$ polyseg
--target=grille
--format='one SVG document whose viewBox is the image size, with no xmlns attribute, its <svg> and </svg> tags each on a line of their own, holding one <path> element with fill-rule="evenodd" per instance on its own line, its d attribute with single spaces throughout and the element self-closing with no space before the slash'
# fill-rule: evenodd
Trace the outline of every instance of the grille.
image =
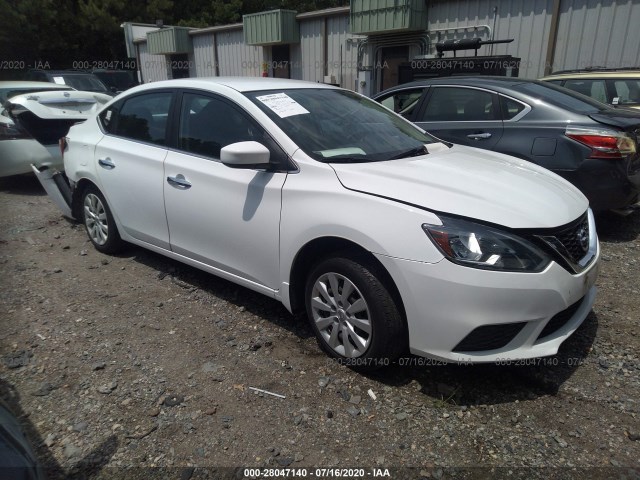
<svg viewBox="0 0 640 480">
<path fill-rule="evenodd" d="M 478 327 L 466 336 L 453 350 L 455 352 L 474 352 L 492 350 L 504 347 L 519 333 L 526 324 L 526 322 L 513 323 L 496 325 L 489 325 Z"/>
<path fill-rule="evenodd" d="M 539 341 L 551 335 L 560 329 L 571 319 L 578 309 L 582 302 L 582 298 L 579 301 L 573 304 L 566 309 L 560 312 L 553 316 L 545 326 L 540 334 L 536 340 Z"/>
<path fill-rule="evenodd" d="M 589 226 L 587 217 L 584 217 L 577 225 L 564 230 L 558 233 L 556 237 L 567 251 L 573 261 L 576 262 L 583 258 L 588 251 L 589 245 Z"/>
<path fill-rule="evenodd" d="M 590 244 L 590 237 L 589 218 L 587 212 L 585 214 L 569 226 L 542 234 L 535 234 L 533 235 L 546 244 L 546 249 L 557 261 L 571 272 L 577 273 L 585 269 L 587 265 L 580 265 L 580 261 L 584 259 L 589 252 Z"/>
</svg>

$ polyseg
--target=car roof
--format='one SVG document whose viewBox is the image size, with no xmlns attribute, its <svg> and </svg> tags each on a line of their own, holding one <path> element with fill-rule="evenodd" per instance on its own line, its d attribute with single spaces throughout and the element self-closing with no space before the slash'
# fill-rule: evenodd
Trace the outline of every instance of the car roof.
<svg viewBox="0 0 640 480">
<path fill-rule="evenodd" d="M 498 89 L 503 88 L 507 89 L 516 85 L 527 83 L 536 83 L 536 80 L 523 79 L 511 77 L 487 76 L 475 75 L 477 76 L 459 76 L 437 77 L 427 79 L 417 80 L 412 82 L 404 83 L 388 89 L 376 95 L 376 97 L 383 93 L 388 92 L 415 87 L 435 85 L 451 85 L 472 86 Z"/>
<path fill-rule="evenodd" d="M 640 79 L 640 70 L 603 71 L 593 70 L 594 71 L 571 72 L 552 74 L 541 78 L 541 80 L 562 79 L 578 79 L 583 78 L 587 79 L 608 78 L 621 78 Z"/>
<path fill-rule="evenodd" d="M 212 86 L 221 85 L 242 92 L 262 90 L 290 89 L 309 88 L 321 88 L 334 89 L 338 88 L 326 84 L 297 80 L 281 79 L 269 77 L 199 77 L 197 78 L 189 78 L 159 81 L 145 84 L 130 90 L 131 92 L 165 87 L 178 88 L 198 88 L 207 89 Z"/>
<path fill-rule="evenodd" d="M 43 90 L 50 89 L 74 89 L 67 85 L 62 85 L 49 82 L 27 81 L 0 81 L 0 88 L 10 88 L 14 89 L 17 88 L 26 88 L 30 89 L 37 88 L 42 88 Z"/>
</svg>

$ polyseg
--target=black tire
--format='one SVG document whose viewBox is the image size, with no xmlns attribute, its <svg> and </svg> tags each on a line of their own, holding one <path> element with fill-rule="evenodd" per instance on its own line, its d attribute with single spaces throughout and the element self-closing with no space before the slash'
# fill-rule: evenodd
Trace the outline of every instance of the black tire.
<svg viewBox="0 0 640 480">
<path fill-rule="evenodd" d="M 389 365 L 406 349 L 406 327 L 401 313 L 385 283 L 385 277 L 379 267 L 365 257 L 348 258 L 340 256 L 323 259 L 313 268 L 307 278 L 305 289 L 305 302 L 308 319 L 322 349 L 330 356 L 336 359 L 341 363 L 360 371 L 373 370 Z M 359 299 L 364 300 L 365 310 L 361 310 L 362 304 Z M 338 290 L 337 294 L 333 292 L 334 288 Z M 333 296 L 334 302 L 328 299 Z M 347 292 L 347 298 L 342 297 Z"/>
<path fill-rule="evenodd" d="M 108 254 L 118 253 L 122 248 L 123 244 L 116 225 L 108 205 L 102 193 L 93 185 L 89 185 L 83 191 L 80 202 L 81 214 L 81 218 L 88 236 L 96 250 Z"/>
</svg>

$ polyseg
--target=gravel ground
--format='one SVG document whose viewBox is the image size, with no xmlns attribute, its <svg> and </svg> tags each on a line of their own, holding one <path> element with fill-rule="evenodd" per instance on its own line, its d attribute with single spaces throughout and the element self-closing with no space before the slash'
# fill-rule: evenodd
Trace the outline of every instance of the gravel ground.
<svg viewBox="0 0 640 480">
<path fill-rule="evenodd" d="M 94 251 L 82 227 L 63 218 L 32 177 L 0 179 L 0 394 L 15 408 L 51 478 L 131 478 L 156 474 L 169 478 L 242 478 L 244 471 L 231 470 L 238 467 L 307 469 L 307 475 L 324 476 L 314 468 L 364 468 L 364 477 L 389 470 L 390 478 L 515 477 L 520 471 L 527 478 L 638 478 L 640 470 L 640 420 L 639 297 L 640 211 L 628 217 L 600 216 L 597 220 L 603 253 L 598 297 L 592 313 L 556 356 L 527 365 L 442 366 L 413 356 L 375 374 L 362 375 L 332 362 L 321 353 L 307 324 L 291 316 L 279 303 L 225 281 L 133 246 L 119 256 L 107 256 Z M 250 386 L 279 394 L 286 398 L 255 392 Z"/>
</svg>

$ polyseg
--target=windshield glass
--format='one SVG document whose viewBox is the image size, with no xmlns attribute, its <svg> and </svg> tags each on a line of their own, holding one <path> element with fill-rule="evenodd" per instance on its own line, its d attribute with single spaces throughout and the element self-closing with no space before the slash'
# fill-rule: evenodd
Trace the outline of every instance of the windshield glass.
<svg viewBox="0 0 640 480">
<path fill-rule="evenodd" d="M 571 90 L 548 83 L 529 82 L 520 84 L 514 85 L 514 90 L 536 97 L 552 105 L 569 110 L 575 113 L 586 114 L 596 113 L 601 111 L 611 109 L 607 105 L 575 92 Z"/>
<path fill-rule="evenodd" d="M 262 110 L 308 155 L 317 160 L 324 162 L 362 162 L 381 161 L 425 154 L 424 145 L 438 141 L 373 101 L 348 91 L 322 88 L 323 89 L 293 89 L 250 92 L 244 94 L 249 98 Z"/>
<path fill-rule="evenodd" d="M 62 74 L 53 76 L 64 78 L 64 83 L 71 86 L 77 90 L 91 91 L 96 92 L 108 92 L 108 90 L 104 84 L 97 78 L 92 75 L 78 74 Z"/>
<path fill-rule="evenodd" d="M 115 87 L 119 91 L 124 91 L 136 85 L 135 76 L 135 72 L 117 71 L 104 71 L 102 72 L 93 72 L 93 74 L 99 78 L 104 84 L 110 87 Z"/>
</svg>

